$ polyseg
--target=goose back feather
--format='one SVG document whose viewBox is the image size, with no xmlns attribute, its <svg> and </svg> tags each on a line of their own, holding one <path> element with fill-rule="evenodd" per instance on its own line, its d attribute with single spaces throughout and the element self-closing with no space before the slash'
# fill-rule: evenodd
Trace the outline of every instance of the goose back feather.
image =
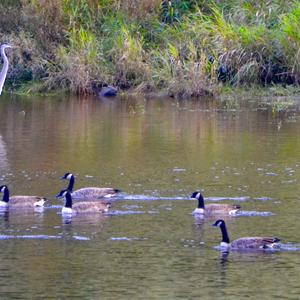
<svg viewBox="0 0 300 300">
<path fill-rule="evenodd" d="M 17 208 L 27 208 L 40 207 L 45 205 L 46 199 L 45 197 L 35 196 L 20 195 L 10 196 L 10 192 L 7 186 L 6 185 L 2 185 L 1 187 L 0 185 L 0 190 L 3 194 L 3 197 L 1 202 L 1 206 L 5 206 L 4 203 L 6 203 L 8 207 Z"/>
<path fill-rule="evenodd" d="M 44 206 L 44 204 L 46 200 L 46 198 L 44 198 L 37 196 L 28 196 L 16 195 L 18 196 L 14 196 L 10 197 L 9 202 L 9 206 L 16 207 L 31 207 Z"/>
<path fill-rule="evenodd" d="M 111 206 L 111 203 L 100 201 L 85 201 L 77 202 L 73 204 L 72 196 L 71 193 L 67 190 L 63 190 L 56 196 L 59 198 L 64 197 L 65 199 L 65 204 L 63 208 L 62 209 L 62 213 L 64 214 L 68 214 L 89 213 L 106 213 Z"/>
<path fill-rule="evenodd" d="M 83 202 L 79 202 L 74 204 L 72 208 L 72 210 L 76 213 L 103 213 L 107 212 L 111 205 L 110 203 L 99 202 L 95 201 L 87 201 Z"/>
<path fill-rule="evenodd" d="M 75 199 L 79 198 L 88 199 L 107 198 L 113 197 L 117 195 L 116 194 L 120 192 L 120 190 L 112 188 L 104 188 L 92 187 L 88 187 L 86 188 L 82 188 L 75 191 L 71 193 L 72 197 Z"/>
<path fill-rule="evenodd" d="M 102 188 L 100 187 L 89 187 L 83 188 L 73 191 L 74 186 L 75 182 L 75 176 L 71 173 L 66 173 L 60 178 L 63 180 L 65 179 L 70 181 L 67 188 L 71 193 L 73 199 L 93 199 L 108 198 L 116 196 L 121 191 L 118 189 L 107 187 Z"/>
<path fill-rule="evenodd" d="M 234 249 L 262 249 L 273 248 L 277 245 L 274 245 L 280 241 L 278 238 L 274 237 L 244 237 L 234 240 L 231 244 L 231 248 Z"/>
</svg>

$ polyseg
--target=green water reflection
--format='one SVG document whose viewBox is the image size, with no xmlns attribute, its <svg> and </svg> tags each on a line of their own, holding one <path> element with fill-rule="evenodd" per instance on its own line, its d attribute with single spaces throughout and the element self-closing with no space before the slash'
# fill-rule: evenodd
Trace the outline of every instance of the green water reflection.
<svg viewBox="0 0 300 300">
<path fill-rule="evenodd" d="M 261 110 L 255 101 L 248 104 L 242 102 L 235 110 L 224 109 L 224 105 L 210 99 L 199 101 L 179 101 L 163 99 L 130 98 L 102 101 L 98 99 L 72 99 L 59 97 L 21 98 L 0 98 L 0 182 L 9 185 L 13 194 L 45 194 L 56 207 L 47 209 L 42 213 L 28 213 L 12 212 L 0 216 L 0 271 L 1 277 L 0 298 L 36 298 L 127 299 L 255 299 L 277 298 L 298 299 L 300 291 L 298 276 L 300 269 L 299 252 L 261 253 L 230 253 L 228 257 L 223 257 L 212 247 L 219 243 L 221 233 L 210 225 L 215 219 L 196 219 L 190 214 L 196 204 L 188 198 L 194 190 L 201 188 L 206 197 L 245 197 L 249 200 L 240 203 L 245 210 L 274 212 L 272 216 L 229 218 L 227 222 L 231 237 L 266 234 L 277 235 L 286 243 L 300 243 L 299 234 L 300 127 L 300 114 L 298 109 L 274 115 L 271 110 Z M 66 183 L 58 180 L 67 170 L 77 174 L 76 186 L 113 186 L 140 200 L 117 200 L 113 210 L 129 213 L 110 216 L 87 216 L 64 220 L 59 213 L 60 202 L 53 197 Z M 6 237 L 27 235 L 56 237 L 52 239 L 23 239 Z M 152 196 L 156 201 L 142 200 Z"/>
</svg>

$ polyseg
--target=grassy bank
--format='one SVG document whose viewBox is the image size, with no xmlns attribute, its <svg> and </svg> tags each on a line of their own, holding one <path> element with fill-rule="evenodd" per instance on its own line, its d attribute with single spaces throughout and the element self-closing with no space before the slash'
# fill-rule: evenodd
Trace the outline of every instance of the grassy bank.
<svg viewBox="0 0 300 300">
<path fill-rule="evenodd" d="M 18 47 L 9 52 L 11 63 L 8 79 L 11 88 L 29 92 L 43 92 L 62 90 L 82 94 L 96 93 L 103 85 L 110 84 L 124 90 L 131 89 L 142 92 L 165 90 L 171 95 L 177 97 L 196 96 L 219 93 L 225 85 L 230 87 L 258 85 L 265 86 L 277 84 L 298 86 L 300 81 L 300 1 L 284 1 L 280 0 L 268 1 L 212 1 L 196 0 L 192 1 L 130 0 L 55 0 L 51 1 L 37 0 L 3 0 L 0 4 L 0 20 L 1 42 L 7 41 Z"/>
</svg>

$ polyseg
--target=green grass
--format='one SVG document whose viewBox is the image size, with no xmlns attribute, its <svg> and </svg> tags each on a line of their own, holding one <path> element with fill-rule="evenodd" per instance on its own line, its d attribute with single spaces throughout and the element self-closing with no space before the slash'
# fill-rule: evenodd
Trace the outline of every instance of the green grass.
<svg viewBox="0 0 300 300">
<path fill-rule="evenodd" d="M 11 64 L 8 76 L 14 87 L 32 85 L 28 92 L 64 90 L 80 94 L 96 93 L 103 85 L 111 84 L 125 90 L 129 89 L 144 92 L 165 90 L 173 97 L 186 97 L 220 93 L 224 90 L 221 86 L 239 87 L 284 85 L 298 87 L 300 80 L 300 1 L 285 1 L 281 0 L 267 1 L 212 1 L 196 0 L 192 1 L 128 0 L 55 0 L 51 1 L 29 0 L 16 1 L 5 0 L 0 3 L 0 30 L 2 41 L 8 41 L 20 47 L 9 53 Z M 226 75 L 219 76 L 220 69 L 226 70 Z"/>
</svg>

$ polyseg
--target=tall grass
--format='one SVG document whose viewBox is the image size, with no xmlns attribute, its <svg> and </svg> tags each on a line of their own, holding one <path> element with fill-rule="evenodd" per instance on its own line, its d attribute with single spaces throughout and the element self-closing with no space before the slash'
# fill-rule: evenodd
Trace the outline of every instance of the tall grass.
<svg viewBox="0 0 300 300">
<path fill-rule="evenodd" d="M 177 97 L 198 96 L 209 93 L 217 93 L 222 85 L 248 85 L 289 84 L 298 85 L 300 78 L 300 0 L 288 1 L 278 0 L 270 1 L 238 0 L 224 1 L 201 0 L 185 1 L 175 0 L 169 1 L 155 0 L 54 0 L 3 0 L 0 4 L 0 32 L 2 41 L 9 41 L 19 46 L 19 50 L 14 51 L 9 77 L 14 79 L 14 83 L 28 81 L 39 81 L 43 90 L 62 89 L 81 94 L 93 93 L 106 84 L 113 84 L 122 89 L 132 88 L 144 91 L 166 89 L 170 95 Z"/>
</svg>

